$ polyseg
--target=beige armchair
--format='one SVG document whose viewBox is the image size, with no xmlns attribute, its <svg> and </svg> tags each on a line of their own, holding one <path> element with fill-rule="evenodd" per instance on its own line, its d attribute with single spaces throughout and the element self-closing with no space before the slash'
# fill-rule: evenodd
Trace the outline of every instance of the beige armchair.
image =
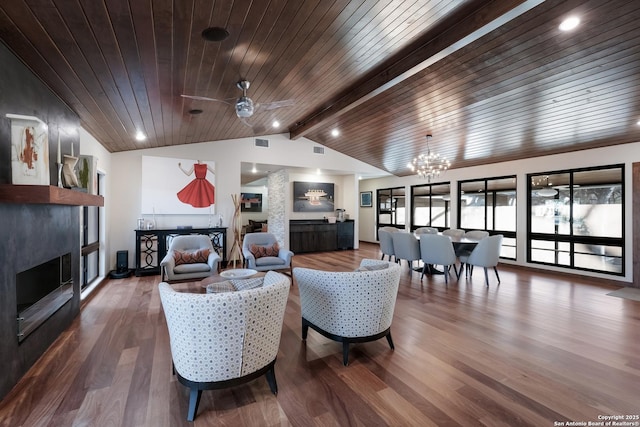
<svg viewBox="0 0 640 427">
<path fill-rule="evenodd" d="M 177 292 L 166 282 L 159 283 L 159 291 L 168 329 L 174 372 L 179 382 L 190 389 L 190 394 L 187 420 L 192 421 L 196 415 L 203 390 L 221 389 L 242 384 L 265 375 L 272 392 L 277 395 L 277 385 L 275 375 L 275 364 L 280 342 L 284 314 L 290 287 L 290 279 L 285 275 L 275 272 L 268 272 L 264 277 L 262 286 L 252 289 L 221 293 L 208 293 L 198 294 Z"/>
<path fill-rule="evenodd" d="M 218 265 L 221 258 L 214 249 L 209 237 L 205 235 L 195 235 L 184 235 L 176 236 L 171 240 L 169 248 L 166 255 L 160 263 L 161 269 L 161 280 L 173 281 L 199 279 L 210 276 L 218 271 Z"/>
</svg>

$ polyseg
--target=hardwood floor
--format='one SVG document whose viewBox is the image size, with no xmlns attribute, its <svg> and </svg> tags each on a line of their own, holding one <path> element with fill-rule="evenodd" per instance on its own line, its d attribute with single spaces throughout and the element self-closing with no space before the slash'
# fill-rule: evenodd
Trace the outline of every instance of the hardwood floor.
<svg viewBox="0 0 640 427">
<path fill-rule="evenodd" d="M 478 268 L 471 279 L 445 284 L 443 276 L 427 277 L 421 282 L 419 273 L 409 274 L 404 263 L 392 332 L 396 350 L 391 352 L 385 339 L 352 346 L 348 368 L 342 365 L 341 345 L 310 331 L 306 345 L 301 339 L 298 287 L 291 288 L 276 368 L 279 393 L 272 396 L 264 376 L 244 386 L 204 393 L 193 425 L 302 426 L 410 426 L 553 426 L 563 422 L 596 422 L 613 415 L 630 416 L 626 421 L 639 425 L 640 399 L 640 302 L 605 295 L 618 287 L 601 280 L 525 270 L 500 264 L 500 286 L 491 271 L 489 288 L 485 286 L 483 271 Z M 70 327 L 0 404 L 0 426 L 175 426 L 192 424 L 186 421 L 188 391 L 172 377 L 168 336 L 156 285 L 160 276 L 111 280 L 97 290 Z M 294 266 L 352 271 L 362 258 L 380 258 L 378 246 L 362 242 L 360 250 L 295 256 Z M 180 284 L 186 288 L 198 289 L 196 284 Z"/>
</svg>

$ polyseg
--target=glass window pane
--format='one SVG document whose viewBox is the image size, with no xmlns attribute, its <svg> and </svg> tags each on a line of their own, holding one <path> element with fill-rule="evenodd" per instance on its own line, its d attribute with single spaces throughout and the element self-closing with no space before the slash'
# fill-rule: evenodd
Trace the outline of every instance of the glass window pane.
<svg viewBox="0 0 640 427">
<path fill-rule="evenodd" d="M 622 237 L 622 168 L 610 168 L 612 169 L 592 170 L 574 173 L 573 198 L 574 202 L 573 209 L 574 220 L 573 225 L 573 231 L 574 235 L 612 237 Z"/>
<path fill-rule="evenodd" d="M 512 238 L 504 237 L 503 240 L 500 255 L 503 258 L 516 259 L 516 239 Z"/>
<path fill-rule="evenodd" d="M 617 273 L 622 273 L 622 248 L 613 246 L 597 245 L 576 245 L 575 254 L 575 266 L 581 268 Z"/>
</svg>

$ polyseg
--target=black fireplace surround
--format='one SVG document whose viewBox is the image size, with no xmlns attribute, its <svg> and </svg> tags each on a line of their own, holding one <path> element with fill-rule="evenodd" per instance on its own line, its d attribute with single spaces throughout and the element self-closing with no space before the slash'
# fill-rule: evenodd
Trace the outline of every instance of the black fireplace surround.
<svg viewBox="0 0 640 427">
<path fill-rule="evenodd" d="M 3 247 L 0 251 L 0 295 L 0 358 L 3 362 L 3 373 L 0 377 L 0 398 L 4 397 L 45 351 L 71 324 L 80 311 L 79 267 L 80 261 L 80 207 L 76 206 L 36 204 L 8 204 L 0 203 L 0 241 Z M 66 291 L 70 298 L 63 294 L 58 302 L 59 308 L 51 309 L 46 318 L 37 324 L 26 325 L 28 334 L 20 335 L 25 333 L 24 326 L 20 331 L 17 319 L 18 311 L 17 279 L 20 274 L 36 265 L 46 263 L 70 253 L 68 263 L 70 284 Z"/>
</svg>

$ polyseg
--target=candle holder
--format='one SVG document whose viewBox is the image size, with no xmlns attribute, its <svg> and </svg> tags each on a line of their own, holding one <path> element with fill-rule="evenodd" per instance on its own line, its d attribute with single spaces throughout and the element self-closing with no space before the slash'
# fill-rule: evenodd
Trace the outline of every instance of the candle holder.
<svg viewBox="0 0 640 427">
<path fill-rule="evenodd" d="M 57 186 L 61 188 L 63 187 L 62 178 L 62 174 L 63 164 L 58 162 L 57 164 L 56 162 L 58 175 L 57 182 Z"/>
</svg>

